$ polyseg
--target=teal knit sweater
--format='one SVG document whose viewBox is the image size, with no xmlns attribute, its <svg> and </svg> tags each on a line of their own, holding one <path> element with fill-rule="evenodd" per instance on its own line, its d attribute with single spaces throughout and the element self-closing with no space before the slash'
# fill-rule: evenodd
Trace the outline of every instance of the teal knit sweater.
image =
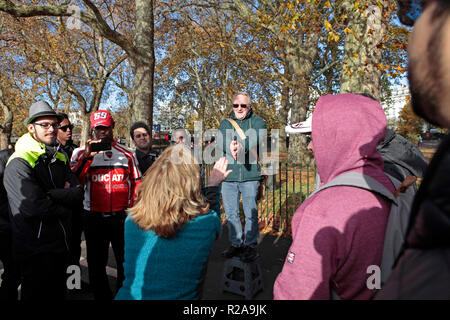
<svg viewBox="0 0 450 320">
<path fill-rule="evenodd" d="M 179 299 L 198 299 L 198 294 L 200 279 L 205 267 L 212 247 L 221 230 L 221 223 L 215 211 L 210 210 L 208 214 L 199 216 L 192 220 L 172 239 L 165 239 L 158 236 L 151 230 L 144 232 L 128 216 L 125 222 L 125 237 L 124 264 L 125 278 L 122 288 L 118 291 L 115 300 L 139 300 L 162 299 L 166 300 Z"/>
</svg>

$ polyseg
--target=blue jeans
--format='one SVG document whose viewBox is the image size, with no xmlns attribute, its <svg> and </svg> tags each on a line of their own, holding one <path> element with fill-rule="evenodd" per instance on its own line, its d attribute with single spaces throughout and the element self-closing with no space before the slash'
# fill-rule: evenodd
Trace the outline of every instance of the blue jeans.
<svg viewBox="0 0 450 320">
<path fill-rule="evenodd" d="M 242 226 L 240 218 L 240 196 L 242 193 L 242 199 L 245 218 L 245 228 L 244 232 L 245 236 L 244 245 L 256 248 L 259 231 L 257 202 L 256 199 L 260 181 L 249 181 L 245 182 L 222 182 L 222 196 L 223 204 L 226 215 L 226 219 L 229 232 L 229 238 L 232 245 L 236 247 L 241 246 L 243 242 L 242 237 Z"/>
</svg>

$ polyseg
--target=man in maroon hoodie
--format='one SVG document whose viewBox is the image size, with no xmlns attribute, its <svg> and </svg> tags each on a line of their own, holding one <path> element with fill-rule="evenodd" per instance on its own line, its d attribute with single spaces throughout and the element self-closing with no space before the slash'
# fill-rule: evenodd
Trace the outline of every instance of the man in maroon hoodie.
<svg viewBox="0 0 450 320">
<path fill-rule="evenodd" d="M 385 230 L 390 209 L 390 203 L 382 197 L 370 191 L 355 187 L 337 186 L 320 191 L 306 200 L 297 211 L 292 219 L 293 242 L 290 248 L 283 268 L 274 285 L 274 299 L 330 299 L 332 290 L 342 299 L 369 299 L 375 294 L 367 285 L 367 281 L 371 274 L 367 269 L 371 266 L 380 266 L 381 262 Z M 340 175 L 349 172 L 357 172 L 371 177 L 394 193 L 394 187 L 383 171 L 383 159 L 377 151 L 377 144 L 385 137 L 387 123 L 385 114 L 379 103 L 362 95 L 350 94 L 322 96 L 318 101 L 312 117 L 312 143 L 317 169 L 323 185 Z"/>
</svg>

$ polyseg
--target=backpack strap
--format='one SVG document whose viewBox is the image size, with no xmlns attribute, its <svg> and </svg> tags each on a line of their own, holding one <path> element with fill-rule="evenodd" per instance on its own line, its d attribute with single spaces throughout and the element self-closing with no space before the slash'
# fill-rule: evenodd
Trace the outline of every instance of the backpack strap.
<svg viewBox="0 0 450 320">
<path fill-rule="evenodd" d="M 230 122 L 233 126 L 238 134 L 242 140 L 245 140 L 246 138 L 246 136 L 242 129 L 240 127 L 236 122 L 236 121 L 230 118 L 226 118 L 226 120 Z"/>
<path fill-rule="evenodd" d="M 236 121 L 230 118 L 225 118 L 225 120 L 229 121 L 233 126 L 238 134 L 242 140 L 245 140 L 247 138 L 245 134 Z M 256 155 L 257 161 L 260 167 L 262 168 L 262 164 L 258 155 Z M 251 117 L 250 119 L 250 129 L 251 127 Z"/>
<path fill-rule="evenodd" d="M 347 172 L 336 177 L 324 185 L 315 190 L 310 196 L 311 196 L 322 190 L 326 189 L 330 187 L 339 186 L 351 186 L 356 187 L 370 191 L 375 192 L 382 196 L 386 198 L 397 205 L 398 205 L 397 200 L 392 192 L 390 192 L 387 188 L 377 181 L 371 177 L 367 175 L 357 172 Z M 389 177 L 397 189 L 397 187 L 391 177 Z"/>
<path fill-rule="evenodd" d="M 349 172 L 340 175 L 330 181 L 317 189 L 309 196 L 311 196 L 325 189 L 336 186 L 352 186 L 374 192 L 384 197 L 397 207 L 404 198 L 398 199 L 384 186 L 370 176 L 357 172 Z M 400 220 L 405 219 L 398 214 L 389 214 L 383 249 L 383 256 L 381 264 L 382 276 L 382 284 L 386 281 L 387 277 L 390 273 L 394 261 L 391 257 L 395 257 L 394 253 L 398 251 L 399 245 L 405 240 L 391 238 L 398 236 L 399 233 L 392 231 L 399 226 L 405 225 L 405 223 Z M 397 190 L 401 185 L 400 181 L 385 173 Z M 331 299 L 336 300 L 340 300 L 340 296 L 331 287 L 330 294 Z"/>
</svg>

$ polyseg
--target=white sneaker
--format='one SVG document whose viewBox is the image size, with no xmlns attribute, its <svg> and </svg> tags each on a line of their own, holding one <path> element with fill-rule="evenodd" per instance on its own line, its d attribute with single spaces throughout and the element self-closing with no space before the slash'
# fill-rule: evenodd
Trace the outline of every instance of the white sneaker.
<svg viewBox="0 0 450 320">
<path fill-rule="evenodd" d="M 312 129 L 312 115 L 305 120 L 305 121 L 289 125 L 288 124 L 285 128 L 286 133 L 291 134 L 310 134 Z"/>
</svg>

